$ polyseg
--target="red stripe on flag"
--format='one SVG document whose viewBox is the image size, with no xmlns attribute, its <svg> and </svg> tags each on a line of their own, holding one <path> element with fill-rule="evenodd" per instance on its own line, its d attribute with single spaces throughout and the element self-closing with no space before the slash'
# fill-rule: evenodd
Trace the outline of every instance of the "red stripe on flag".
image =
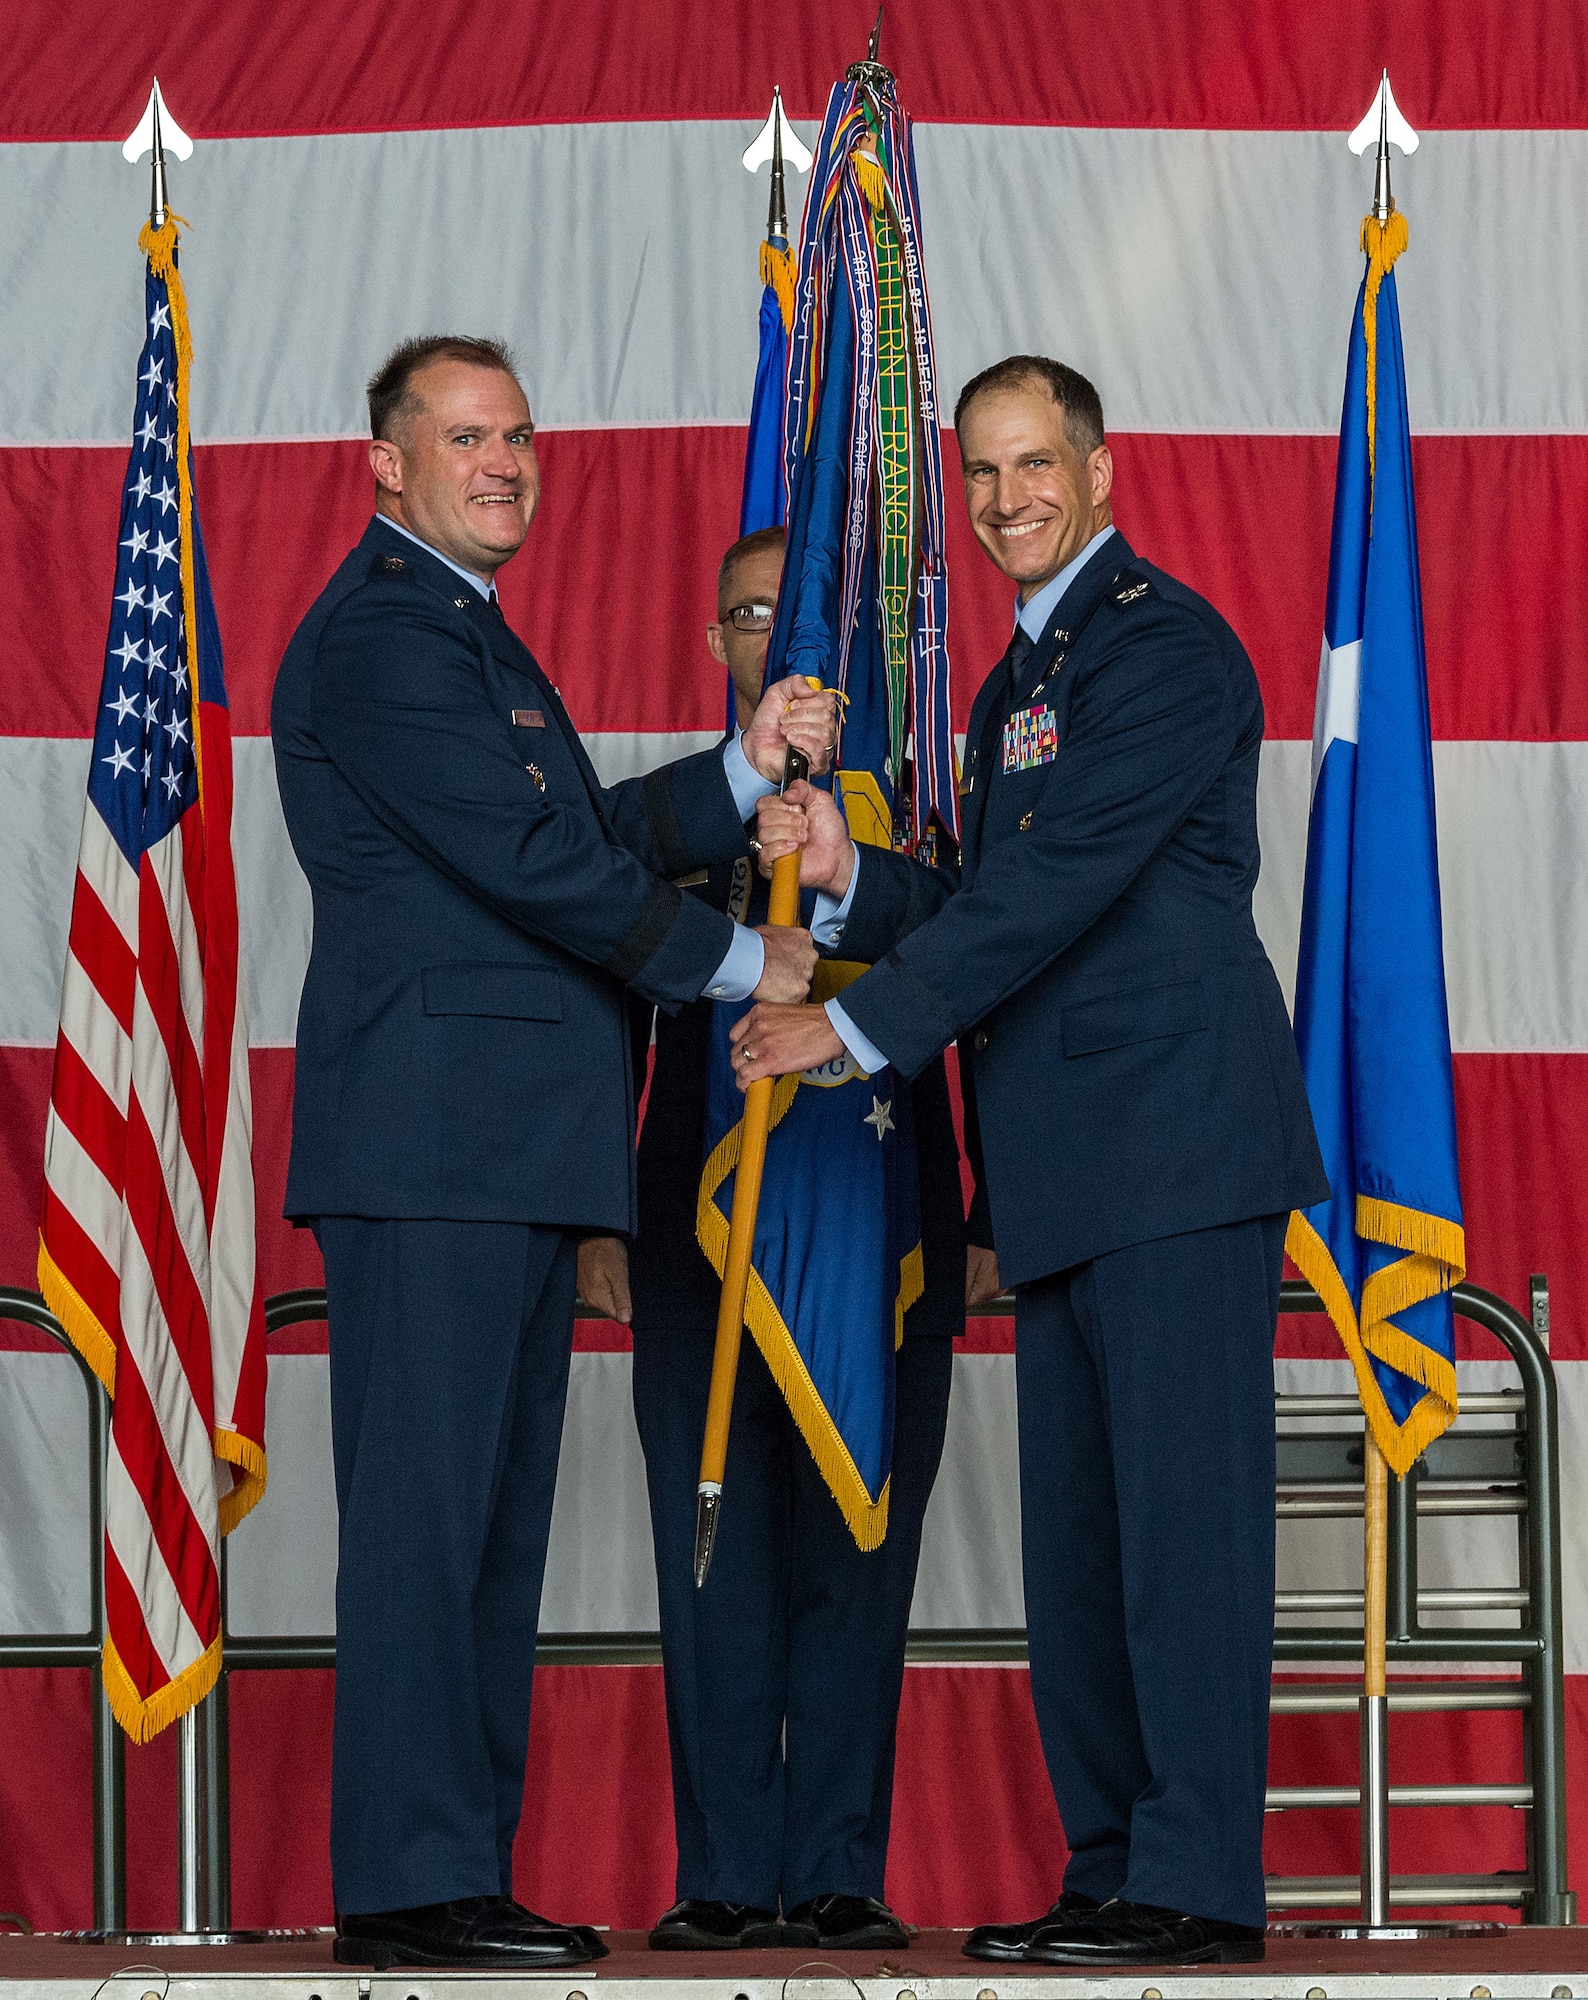
<svg viewBox="0 0 1588 2000">
<path fill-rule="evenodd" d="M 172 933 L 170 918 L 152 858 L 146 853 L 140 870 L 139 893 L 139 928 L 140 946 L 138 981 L 165 1050 L 184 1142 L 193 1159 L 200 1188 L 204 1181 L 202 1068 L 182 1001 L 182 947 Z M 180 828 L 173 837 L 184 840 Z"/>
<path fill-rule="evenodd" d="M 105 1591 L 107 1631 L 123 1666 L 145 1700 L 167 1684 L 170 1678 L 151 1644 L 138 1599 L 107 1539 L 105 1550 Z"/>
<path fill-rule="evenodd" d="M 209 1542 L 174 1466 L 150 1388 L 132 1361 L 124 1342 L 118 1364 L 113 1429 L 115 1447 L 144 1507 L 157 1546 L 186 1615 L 205 1645 L 211 1642 L 219 1628 L 218 1576 Z M 139 1684 L 139 1691 L 145 1698 L 154 1690 Z"/>
<path fill-rule="evenodd" d="M 1556 1305 L 1551 1350 L 1559 1360 L 1588 1359 L 1588 1184 L 1559 1171 L 1560 1160 L 1575 1158 L 1588 1120 L 1588 1054 L 1458 1053 L 1454 1065 L 1469 1264 L 1473 1279 L 1526 1311 L 1529 1273 L 1541 1270 L 1549 1276 Z M 281 1217 L 289 1147 L 293 1060 L 290 1049 L 255 1049 L 250 1056 L 261 1277 L 266 1294 L 324 1283 L 319 1255 L 309 1230 L 291 1228 Z M 53 1051 L 0 1046 L 0 1096 L 12 1109 L 0 1126 L 0 1281 L 31 1286 L 36 1247 L 32 1218 L 39 1213 L 43 1139 Z M 999 1345 L 1007 1340 L 1007 1322 L 986 1322 Z"/>
<path fill-rule="evenodd" d="M 559 683 L 582 729 L 620 731 L 721 728 L 721 674 L 703 645 L 720 554 L 737 530 L 745 432 L 729 427 L 541 433 L 544 497 L 525 551 L 500 573 L 504 610 Z M 1441 739 L 1588 740 L 1588 581 L 1560 565 L 1558 549 L 1588 543 L 1588 436 L 1419 437 L 1414 444 L 1433 731 Z M 1333 437 L 1114 434 L 1116 518 L 1143 554 L 1210 596 L 1249 646 L 1263 686 L 1269 737 L 1310 739 L 1323 616 L 1336 446 Z M 227 637 L 231 729 L 237 734 L 267 733 L 273 677 L 292 630 L 371 517 L 371 485 L 360 443 L 205 446 L 197 455 L 215 595 Z M 0 683 L 0 735 L 91 736 L 97 690 L 57 662 L 102 652 L 111 593 L 123 450 L 62 449 L 0 451 L 0 597 L 26 603 L 37 588 L 13 528 L 42 515 L 59 541 L 105 552 L 65 573 L 50 621 L 26 621 L 16 630 L 13 668 Z M 961 498 L 949 492 L 950 627 L 956 727 L 962 729 L 977 686 L 1008 640 L 1013 594 L 971 537 Z M 611 671 L 614 635 L 645 635 L 646 674 Z M 611 533 L 590 537 L 587 495 L 600 491 Z M 945 437 L 946 477 L 956 485 L 957 453 Z M 1541 513 L 1514 505 L 1516 492 L 1539 496 Z M 1473 577 L 1505 578 L 1505 588 L 1473 590 Z M 688 505 L 657 506 L 657 495 L 687 495 Z"/>
<path fill-rule="evenodd" d="M 202 748 L 202 814 L 189 816 L 184 828 L 185 846 L 204 849 L 203 892 L 205 913 L 203 1081 L 207 1143 L 204 1179 L 206 1214 L 214 1221 L 230 1106 L 233 1033 L 237 1015 L 240 980 L 238 921 L 232 843 L 233 776 L 229 716 L 225 706 L 206 702 L 196 708 Z"/>
<path fill-rule="evenodd" d="M 51 1048 L 0 1046 L 0 1101 L 7 1109 L 0 1123 L 0 1282 L 34 1288 L 37 1256 L 36 1222 L 43 1198 L 42 1159 L 54 1053 Z M 290 1139 L 293 1057 L 291 1049 L 263 1048 L 250 1051 L 249 1068 L 253 1112 L 253 1155 L 258 1223 L 258 1271 L 265 1294 L 323 1284 L 323 1267 L 311 1232 L 288 1225 L 282 1213 Z M 119 1323 L 111 1290 L 109 1330 Z M 116 1283 L 107 1270 L 106 1283 Z"/>
<path fill-rule="evenodd" d="M 176 1221 L 160 1155 L 137 1094 L 133 1094 L 127 1121 L 127 1212 L 149 1265 L 165 1329 L 180 1363 L 193 1401 L 206 1413 L 213 1410 L 213 1370 L 206 1305 Z"/>
<path fill-rule="evenodd" d="M 58 1040 L 52 1094 L 57 1113 L 114 1190 L 121 1188 L 125 1153 L 125 1119 L 99 1081 L 65 1036 Z"/>
<path fill-rule="evenodd" d="M 42 1179 L 42 1134 L 37 1154 L 40 1191 L 26 1209 L 7 1204 L 6 1219 L 22 1237 L 28 1216 L 39 1216 L 38 1232 L 57 1269 L 62 1272 L 94 1315 L 102 1329 L 119 1348 L 120 1334 L 120 1278 L 65 1204 Z M 37 1254 L 26 1256 L 19 1242 L 8 1252 L 7 1279 L 31 1289 L 36 1285 Z M 6 1142 L 14 1141 L 14 1129 L 8 1122 L 1 1136 Z M 16 1056 L 51 1052 L 15 1051 Z M 28 1246 L 36 1253 L 37 1243 Z"/>
<path fill-rule="evenodd" d="M 124 1032 L 131 1034 L 136 960 L 133 952 L 88 879 L 79 871 L 76 880 L 69 933 L 69 948 Z"/>
<path fill-rule="evenodd" d="M 819 117 L 832 81 L 863 52 L 871 15 L 845 0 L 806 0 L 792 34 L 780 12 L 748 0 L 612 1 L 602 9 L 551 0 L 512 20 L 465 0 L 352 0 L 334 9 L 306 0 L 259 9 L 176 0 L 152 14 L 135 0 L 76 0 L 75 6 L 26 8 L 12 28 L 0 100 L 0 131 L 9 137 L 121 139 L 135 121 L 157 68 L 170 102 L 195 137 L 605 119 L 763 118 L 775 78 L 794 117 Z M 888 12 L 880 49 L 916 119 L 1349 131 L 1365 111 L 1382 64 L 1389 64 L 1403 108 L 1415 127 L 1583 126 L 1588 79 L 1580 17 L 1565 0 L 1519 0 L 1502 11 L 1485 0 L 1311 0 L 1165 9 L 1154 0 L 1116 0 L 1107 8 L 1069 10 L 1061 32 L 1032 8 L 918 0 Z"/>
</svg>

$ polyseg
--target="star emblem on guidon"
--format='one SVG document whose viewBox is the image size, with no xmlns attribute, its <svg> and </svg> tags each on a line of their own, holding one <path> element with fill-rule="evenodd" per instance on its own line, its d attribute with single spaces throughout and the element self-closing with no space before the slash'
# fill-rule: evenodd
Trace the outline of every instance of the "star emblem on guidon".
<svg viewBox="0 0 1588 2000">
<path fill-rule="evenodd" d="M 892 1114 L 892 1098 L 885 1101 L 873 1095 L 871 1113 L 864 1118 L 863 1122 L 875 1129 L 879 1142 L 882 1142 L 886 1133 L 895 1129 Z"/>
</svg>

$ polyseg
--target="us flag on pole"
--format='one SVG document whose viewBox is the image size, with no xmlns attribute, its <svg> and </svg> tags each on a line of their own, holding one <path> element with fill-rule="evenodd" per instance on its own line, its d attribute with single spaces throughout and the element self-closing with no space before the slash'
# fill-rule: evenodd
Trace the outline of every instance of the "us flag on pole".
<svg viewBox="0 0 1588 2000">
<path fill-rule="evenodd" d="M 107 1485 L 104 1680 L 112 1709 L 129 1736 L 146 1741 L 206 1694 L 220 1668 L 219 1541 L 265 1489 L 263 1303 L 256 1263 L 245 1001 L 240 982 L 232 819 L 231 743 L 219 637 L 193 498 L 187 400 L 190 349 L 172 216 L 161 229 L 145 226 L 147 330 L 139 367 L 134 437 L 122 494 L 114 596 L 77 870 L 46 1141 L 38 1275 L 47 1301 L 114 1400 Z"/>
</svg>

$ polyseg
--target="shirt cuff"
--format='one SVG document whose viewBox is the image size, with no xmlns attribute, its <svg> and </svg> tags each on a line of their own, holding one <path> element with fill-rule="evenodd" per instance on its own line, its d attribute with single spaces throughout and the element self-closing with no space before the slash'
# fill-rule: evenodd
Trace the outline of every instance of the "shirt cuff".
<svg viewBox="0 0 1588 2000">
<path fill-rule="evenodd" d="M 840 941 L 844 925 L 853 903 L 858 882 L 860 860 L 857 845 L 851 841 L 853 863 L 848 887 L 841 901 L 835 901 L 826 891 L 817 891 L 814 917 L 811 927 L 811 936 L 816 945 L 823 948 L 834 948 Z"/>
<path fill-rule="evenodd" d="M 836 998 L 825 1003 L 825 1011 L 834 1030 L 838 1035 L 846 1050 L 866 1075 L 873 1076 L 888 1066 L 888 1058 L 853 1024 Z"/>
<path fill-rule="evenodd" d="M 765 968 L 765 948 L 761 937 L 753 930 L 736 923 L 731 944 L 702 996 L 713 1000 L 736 1001 L 748 998 L 760 983 Z"/>
<path fill-rule="evenodd" d="M 723 749 L 723 767 L 740 821 L 748 821 L 754 814 L 757 800 L 778 790 L 777 786 L 760 775 L 750 763 L 742 748 L 742 731 L 736 730 Z"/>
</svg>

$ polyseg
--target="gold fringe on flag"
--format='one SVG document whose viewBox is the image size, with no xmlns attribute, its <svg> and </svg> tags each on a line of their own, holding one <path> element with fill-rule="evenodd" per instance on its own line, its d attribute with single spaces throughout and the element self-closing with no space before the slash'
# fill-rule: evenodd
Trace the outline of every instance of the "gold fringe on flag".
<svg viewBox="0 0 1588 2000">
<path fill-rule="evenodd" d="M 874 1551 L 886 1538 L 891 1477 L 873 1501 L 845 1443 L 817 1391 L 791 1333 L 762 1278 L 751 1263 L 744 1319 L 860 1550 Z M 719 1141 L 703 1168 L 697 1211 L 697 1240 L 720 1278 L 726 1262 L 729 1224 L 713 1197 L 739 1160 L 743 1126 L 742 1117 Z M 919 1243 L 901 1260 L 895 1319 L 895 1346 L 902 1340 L 903 1313 L 920 1297 L 923 1282 L 921 1249 Z M 778 1078 L 773 1094 L 770 1129 L 774 1129 L 793 1103 L 801 1079 L 795 1075 Z"/>
<path fill-rule="evenodd" d="M 857 146 L 850 155 L 860 189 L 873 210 L 880 214 L 886 208 L 887 184 L 885 172 L 874 155 Z"/>
<path fill-rule="evenodd" d="M 1355 1232 L 1364 1239 L 1404 1250 L 1408 1254 L 1368 1276 L 1364 1283 L 1360 1321 L 1328 1247 L 1300 1211 L 1291 1213 L 1285 1250 L 1319 1296 L 1351 1361 L 1366 1419 L 1386 1461 L 1398 1477 L 1404 1477 L 1421 1453 L 1454 1422 L 1459 1409 L 1455 1364 L 1407 1335 L 1389 1317 L 1458 1284 L 1465 1274 L 1464 1230 L 1446 1219 L 1376 1198 L 1358 1195 Z M 1427 1391 L 1401 1425 L 1396 1423 L 1371 1366 L 1370 1355 L 1417 1382 Z"/>
<path fill-rule="evenodd" d="M 792 250 L 786 247 L 779 248 L 769 241 L 763 241 L 760 250 L 760 277 L 762 284 L 773 286 L 780 307 L 785 333 L 791 332 L 794 322 L 797 281 L 797 263 Z"/>
<path fill-rule="evenodd" d="M 218 1496 L 218 1521 L 221 1535 L 229 1535 L 263 1497 L 268 1481 L 266 1453 L 257 1442 L 230 1428 L 217 1426 L 213 1434 L 212 1449 L 217 1459 L 233 1467 L 237 1475 L 230 1490 Z"/>
<path fill-rule="evenodd" d="M 103 1386 L 108 1397 L 114 1398 L 117 1360 L 115 1341 L 49 1254 L 40 1234 L 37 1270 L 40 1293 L 75 1348 Z"/>
<path fill-rule="evenodd" d="M 108 1636 L 102 1649 L 102 1675 L 106 1698 L 116 1722 L 134 1743 L 147 1743 L 200 1702 L 213 1689 L 221 1670 L 222 1642 L 218 1635 L 195 1662 L 144 1701 Z"/>
<path fill-rule="evenodd" d="M 1376 467 L 1376 315 L 1378 293 L 1384 277 L 1407 247 L 1410 235 L 1404 215 L 1392 208 L 1389 218 L 1381 224 L 1372 214 L 1363 219 L 1360 236 L 1361 249 L 1369 260 L 1363 308 L 1363 318 L 1366 352 L 1367 431 L 1371 481 Z"/>
</svg>

